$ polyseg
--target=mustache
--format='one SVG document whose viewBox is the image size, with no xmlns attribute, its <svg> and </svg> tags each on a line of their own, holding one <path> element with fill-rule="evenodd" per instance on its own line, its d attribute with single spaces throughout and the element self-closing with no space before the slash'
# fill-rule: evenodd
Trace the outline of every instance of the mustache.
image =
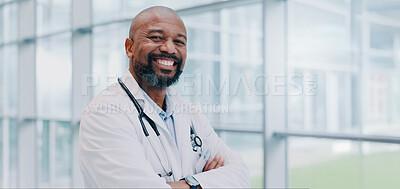
<svg viewBox="0 0 400 189">
<path fill-rule="evenodd" d="M 172 54 L 164 54 L 166 53 L 159 54 L 153 53 L 149 53 L 148 58 L 149 62 L 150 61 L 156 58 L 165 58 L 174 59 L 174 63 L 175 61 L 178 65 L 182 64 L 182 59 Z"/>
</svg>

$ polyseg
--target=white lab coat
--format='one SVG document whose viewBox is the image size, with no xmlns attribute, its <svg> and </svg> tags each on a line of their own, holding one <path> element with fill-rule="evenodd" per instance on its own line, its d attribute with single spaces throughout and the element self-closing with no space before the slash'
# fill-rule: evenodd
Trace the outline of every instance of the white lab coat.
<svg viewBox="0 0 400 189">
<path fill-rule="evenodd" d="M 109 187 L 116 188 L 120 187 L 141 188 L 147 187 L 156 188 L 169 188 L 168 182 L 177 181 L 189 175 L 193 175 L 203 188 L 214 188 L 218 187 L 231 188 L 237 187 L 242 188 L 250 188 L 248 170 L 239 155 L 228 148 L 216 134 L 205 116 L 191 108 L 189 103 L 184 101 L 171 87 L 167 90 L 175 106 L 174 120 L 176 132 L 177 145 L 159 116 L 152 108 L 150 103 L 146 101 L 137 83 L 128 69 L 121 79 L 129 89 L 144 109 L 146 113 L 156 124 L 170 161 L 174 177 L 161 177 L 157 175 L 164 172 L 157 156 L 144 134 L 138 118 L 138 113 L 131 100 L 117 82 L 110 86 L 99 94 L 95 99 L 90 102 L 83 115 L 81 120 L 79 140 L 79 163 L 86 187 Z M 218 153 L 226 160 L 224 166 L 207 172 L 200 172 L 205 163 L 192 149 L 190 137 L 190 126 L 192 122 L 196 132 L 203 142 L 203 155 L 208 148 L 212 159 Z M 168 166 L 168 161 L 160 143 L 147 121 L 144 121 L 151 138 L 154 142 L 164 166 Z"/>
</svg>

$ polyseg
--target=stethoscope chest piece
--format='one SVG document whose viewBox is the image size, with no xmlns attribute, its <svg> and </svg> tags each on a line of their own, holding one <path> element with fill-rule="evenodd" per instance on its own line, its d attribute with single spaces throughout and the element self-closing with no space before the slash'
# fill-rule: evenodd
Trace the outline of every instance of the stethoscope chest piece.
<svg viewBox="0 0 400 189">
<path fill-rule="evenodd" d="M 201 138 L 197 135 L 196 134 L 194 129 L 193 122 L 190 127 L 190 136 L 192 145 L 192 149 L 194 152 L 198 152 L 199 148 L 200 150 L 199 157 L 201 157 L 202 151 L 202 144 L 203 146 Z"/>
</svg>

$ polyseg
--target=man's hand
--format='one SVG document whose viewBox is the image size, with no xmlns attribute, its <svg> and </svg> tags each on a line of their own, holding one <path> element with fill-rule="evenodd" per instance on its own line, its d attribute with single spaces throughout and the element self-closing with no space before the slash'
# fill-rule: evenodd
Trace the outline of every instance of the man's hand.
<svg viewBox="0 0 400 189">
<path fill-rule="evenodd" d="M 190 189 L 190 187 L 186 182 L 185 180 L 179 180 L 181 181 L 173 182 L 167 182 L 167 184 L 169 184 L 172 188 L 173 189 Z"/>
<path fill-rule="evenodd" d="M 225 160 L 218 154 L 213 158 L 215 159 L 211 159 L 211 157 L 207 162 L 203 169 L 203 172 L 210 171 L 208 170 L 216 169 L 224 165 Z"/>
</svg>

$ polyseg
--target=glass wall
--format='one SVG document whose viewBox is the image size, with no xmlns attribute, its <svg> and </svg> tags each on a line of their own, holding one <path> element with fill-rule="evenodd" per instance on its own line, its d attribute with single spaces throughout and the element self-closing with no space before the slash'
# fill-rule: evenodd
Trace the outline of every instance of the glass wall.
<svg viewBox="0 0 400 189">
<path fill-rule="evenodd" d="M 288 110 L 289 121 L 288 125 L 289 129 L 335 133 L 370 134 L 388 136 L 400 136 L 399 105 L 399 68 L 400 62 L 398 58 L 400 29 L 399 20 L 399 2 L 395 3 L 368 0 L 360 1 L 312 1 L 292 0 L 287 2 L 288 8 L 288 71 L 294 84 L 289 87 L 292 93 L 289 97 Z M 398 156 L 398 145 L 335 140 L 294 138 L 288 141 L 289 184 L 293 187 L 326 188 L 395 188 L 400 187 L 399 182 L 395 181 L 399 171 L 399 163 L 392 160 Z"/>
<path fill-rule="evenodd" d="M 179 84 L 173 86 L 183 97 L 201 108 L 217 132 L 230 147 L 240 153 L 250 170 L 252 188 L 270 187 L 267 172 L 281 172 L 287 164 L 286 175 L 276 178 L 283 181 L 281 187 L 320 188 L 398 188 L 400 184 L 396 177 L 400 170 L 398 144 L 376 143 L 361 141 L 289 137 L 276 139 L 283 145 L 269 146 L 269 134 L 274 133 L 276 128 L 302 132 L 362 135 L 400 136 L 400 1 L 348 0 L 287 0 L 281 1 L 259 0 L 202 0 L 95 0 L 80 1 L 74 0 L 0 0 L 0 188 L 25 186 L 26 180 L 22 171 L 32 173 L 28 187 L 83 187 L 77 163 L 77 139 L 80 112 L 76 112 L 76 106 L 83 107 L 102 90 L 115 81 L 129 67 L 124 47 L 131 20 L 142 9 L 156 5 L 165 5 L 177 10 L 186 25 L 188 36 L 188 58 Z M 268 113 L 265 93 L 268 87 L 265 81 L 267 69 L 279 64 L 286 69 L 282 74 L 287 76 L 287 95 L 282 107 L 270 107 L 278 110 L 285 106 L 284 116 L 271 116 L 271 121 L 264 118 L 277 112 Z M 27 120 L 34 129 L 30 136 L 35 139 L 33 159 L 19 157 L 25 149 L 21 144 L 31 142 L 24 138 Z M 283 27 L 284 38 L 276 44 L 265 40 L 271 31 L 270 25 Z M 279 48 L 283 45 L 282 61 L 275 61 L 268 58 L 273 57 L 265 47 Z M 84 86 L 89 81 L 88 99 L 82 100 Z M 275 159 L 268 157 L 281 150 L 285 155 Z M 283 14 L 279 14 L 279 6 L 268 7 L 270 1 L 284 8 Z M 80 75 L 92 75 L 91 80 L 79 80 Z M 277 170 L 275 164 L 283 159 L 285 164 Z M 282 125 L 266 125 L 280 119 Z M 27 23 L 24 18 L 35 18 L 33 23 Z M 31 37 L 25 37 L 24 33 L 32 33 Z M 268 14 L 277 19 L 267 19 Z M 91 17 L 83 19 L 82 14 Z"/>
<path fill-rule="evenodd" d="M 0 161 L 0 187 L 16 187 L 18 184 L 18 163 L 17 159 L 18 153 L 18 148 L 17 144 L 18 136 L 18 123 L 17 119 L 18 113 L 18 68 L 19 70 L 18 61 L 18 46 L 17 42 L 18 38 L 18 4 L 14 1 L 4 1 L 8 3 L 0 6 L 0 131 Z"/>
</svg>

